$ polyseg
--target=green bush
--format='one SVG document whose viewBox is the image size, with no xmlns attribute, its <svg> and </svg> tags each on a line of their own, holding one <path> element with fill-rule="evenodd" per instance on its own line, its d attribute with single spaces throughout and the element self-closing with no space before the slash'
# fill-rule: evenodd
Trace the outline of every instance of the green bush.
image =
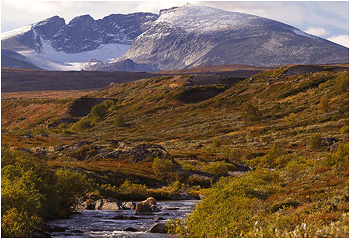
<svg viewBox="0 0 350 239">
<path fill-rule="evenodd" d="M 122 127 L 126 126 L 126 122 L 125 118 L 121 115 L 117 115 L 114 121 L 114 125 L 118 127 Z"/>
<path fill-rule="evenodd" d="M 209 191 L 209 197 L 204 199 L 195 209 L 191 215 L 184 221 L 178 220 L 171 220 L 168 224 L 171 233 L 176 233 L 182 237 L 202 238 L 207 237 L 219 237 L 223 238 L 232 237 L 244 237 L 253 227 L 256 220 L 255 214 L 259 211 L 260 200 L 265 199 L 271 194 L 280 191 L 278 186 L 280 179 L 277 173 L 262 169 L 255 171 L 237 178 L 221 178 Z"/>
<path fill-rule="evenodd" d="M 317 105 L 318 109 L 318 113 L 325 113 L 329 112 L 331 108 L 329 104 L 330 99 L 329 98 L 328 96 L 324 95 L 321 99 L 319 104 Z"/>
<path fill-rule="evenodd" d="M 343 126 L 340 130 L 339 132 L 342 134 L 349 134 L 349 126 L 347 125 L 345 126 Z"/>
<path fill-rule="evenodd" d="M 288 124 L 295 122 L 296 120 L 295 115 L 296 114 L 292 113 L 287 117 L 286 115 L 285 120 Z"/>
<path fill-rule="evenodd" d="M 309 142 L 309 147 L 312 149 L 318 149 L 322 148 L 322 140 L 319 134 L 313 134 L 310 139 Z"/>
<path fill-rule="evenodd" d="M 228 175 L 226 174 L 230 171 L 235 171 L 236 169 L 235 165 L 228 163 L 223 160 L 224 161 L 217 161 L 213 162 L 205 163 L 200 164 L 200 167 L 201 171 L 202 171 L 220 176 Z"/>
<path fill-rule="evenodd" d="M 345 169 L 349 167 L 349 160 L 348 162 L 349 154 L 349 143 L 347 142 L 348 143 L 343 143 L 339 144 L 337 151 L 335 153 L 326 155 L 322 160 L 321 163 L 321 165 L 328 169 L 330 169 L 333 167 L 335 167 L 341 169 Z"/>
<path fill-rule="evenodd" d="M 168 159 L 164 159 L 164 160 L 157 157 L 156 157 L 153 162 L 152 167 L 154 174 L 162 180 L 169 183 L 170 182 L 172 182 L 176 180 L 178 176 L 177 175 L 176 169 L 174 164 Z"/>
<path fill-rule="evenodd" d="M 241 117 L 246 121 L 253 121 L 258 120 L 260 116 L 260 111 L 259 113 L 258 107 L 254 106 L 253 105 L 250 101 L 248 101 L 244 103 L 241 110 Z"/>
<path fill-rule="evenodd" d="M 30 155 L 30 154 L 13 151 L 2 146 L 1 163 L 2 161 L 1 178 L 1 189 L 2 233 L 2 237 L 30 237 L 40 228 L 39 224 L 48 219 L 56 219 L 62 217 L 66 217 L 75 210 L 77 196 L 81 196 L 86 190 L 90 190 L 94 185 L 92 181 L 87 180 L 86 176 L 76 172 L 60 169 L 54 173 L 45 167 L 43 161 Z"/>
<path fill-rule="evenodd" d="M 118 190 L 122 198 L 125 199 L 132 200 L 130 199 L 137 200 L 141 200 L 146 197 L 148 196 L 148 191 L 146 186 L 144 185 L 131 183 L 129 180 L 127 180 L 121 185 L 120 185 Z"/>
<path fill-rule="evenodd" d="M 39 230 L 40 228 L 39 226 L 42 220 L 38 215 L 30 215 L 27 211 L 20 212 L 15 208 L 11 208 L 3 213 L 2 211 L 1 224 L 1 231 L 2 237 L 7 238 L 23 238 L 32 237 L 34 232 Z"/>
<path fill-rule="evenodd" d="M 108 115 L 116 110 L 116 106 L 112 100 L 107 100 L 102 103 L 94 106 L 93 106 L 90 112 L 87 116 L 85 116 L 82 118 L 72 126 L 72 129 L 77 130 L 85 130 L 89 129 L 95 124 L 105 119 Z"/>
<path fill-rule="evenodd" d="M 212 143 L 212 147 L 215 148 L 219 148 L 222 144 L 221 140 L 217 138 L 215 138 Z"/>
<path fill-rule="evenodd" d="M 72 129 L 77 130 L 85 130 L 90 129 L 93 125 L 92 120 L 87 116 L 84 117 L 74 124 L 73 123 Z"/>
</svg>

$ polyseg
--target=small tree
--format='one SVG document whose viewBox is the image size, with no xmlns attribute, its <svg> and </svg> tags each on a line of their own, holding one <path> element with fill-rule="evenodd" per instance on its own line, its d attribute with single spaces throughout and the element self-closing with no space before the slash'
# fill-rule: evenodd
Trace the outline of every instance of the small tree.
<svg viewBox="0 0 350 239">
<path fill-rule="evenodd" d="M 249 101 L 248 101 L 244 103 L 241 111 L 241 115 L 243 119 L 243 120 L 250 121 L 258 120 L 258 119 L 260 115 L 258 108 L 258 107 L 251 105 L 253 104 Z"/>
<path fill-rule="evenodd" d="M 322 140 L 319 134 L 315 134 L 313 135 L 312 135 L 309 141 L 309 145 L 311 149 L 320 149 L 322 146 Z"/>
<path fill-rule="evenodd" d="M 222 144 L 221 140 L 217 138 L 215 138 L 212 143 L 212 147 L 215 148 L 219 148 Z"/>
<path fill-rule="evenodd" d="M 126 126 L 126 122 L 125 118 L 121 115 L 117 115 L 114 121 L 115 126 L 119 127 L 123 127 Z"/>
<path fill-rule="evenodd" d="M 291 113 L 288 118 L 286 115 L 285 120 L 288 124 L 292 123 L 296 121 L 295 114 L 293 113 Z"/>
<path fill-rule="evenodd" d="M 169 182 L 174 181 L 177 177 L 175 166 L 170 160 L 166 159 L 164 159 L 164 160 L 157 157 L 156 157 L 153 162 L 152 168 L 155 175 L 165 181 L 169 183 Z"/>
<path fill-rule="evenodd" d="M 317 107 L 318 109 L 318 113 L 327 113 L 330 109 L 329 100 L 328 96 L 324 95 L 321 99 L 320 102 Z"/>
</svg>

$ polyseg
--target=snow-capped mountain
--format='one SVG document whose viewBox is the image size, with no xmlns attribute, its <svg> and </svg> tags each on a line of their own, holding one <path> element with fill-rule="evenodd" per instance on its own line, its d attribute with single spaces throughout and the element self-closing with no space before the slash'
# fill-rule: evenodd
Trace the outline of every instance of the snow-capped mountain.
<svg viewBox="0 0 350 239">
<path fill-rule="evenodd" d="M 187 4 L 180 7 L 161 12 L 159 17 L 147 31 L 137 37 L 128 51 L 121 59 L 130 59 L 138 63 L 156 63 L 163 69 L 180 69 L 203 65 L 244 64 L 258 66 L 270 66 L 286 64 L 304 64 L 349 63 L 349 49 L 326 40 L 307 34 L 296 28 L 273 20 L 247 14 L 227 11 L 201 6 Z"/>
<path fill-rule="evenodd" d="M 240 64 L 256 66 L 273 66 L 285 64 L 314 64 L 349 63 L 349 49 L 321 38 L 310 35 L 294 27 L 269 19 L 243 13 L 231 12 L 198 5 L 187 4 L 183 6 L 160 11 L 159 15 L 149 13 L 115 14 L 96 20 L 87 15 L 77 17 L 66 24 L 63 18 L 56 16 L 20 29 L 5 33 L 1 35 L 1 41 L 2 49 L 10 50 L 25 57 L 25 61 L 47 70 L 115 70 L 140 71 L 178 69 L 188 68 L 203 65 L 217 65 Z"/>
<path fill-rule="evenodd" d="M 89 60 L 94 59 L 102 62 L 106 62 L 122 55 L 129 49 L 135 37 L 136 37 L 149 28 L 149 23 L 157 19 L 158 15 L 149 13 L 134 13 L 125 15 L 121 14 L 113 14 L 98 20 L 94 20 L 90 15 L 85 15 L 74 18 L 67 25 L 62 17 L 55 16 L 50 18 L 28 26 L 5 33 L 1 35 L 2 49 L 13 51 L 24 56 L 29 61 L 40 68 L 48 70 L 80 70 L 97 63 Z"/>
</svg>

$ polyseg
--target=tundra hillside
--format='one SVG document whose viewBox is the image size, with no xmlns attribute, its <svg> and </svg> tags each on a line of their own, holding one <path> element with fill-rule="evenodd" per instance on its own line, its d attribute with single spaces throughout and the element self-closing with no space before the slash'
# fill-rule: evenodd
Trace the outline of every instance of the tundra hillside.
<svg viewBox="0 0 350 239">
<path fill-rule="evenodd" d="M 193 75 L 178 75 L 157 77 L 119 84 L 114 84 L 79 98 L 33 99 L 18 98 L 2 100 L 2 180 L 2 232 L 9 236 L 31 236 L 38 229 L 37 225 L 48 218 L 47 213 L 55 208 L 51 203 L 59 203 L 68 215 L 74 208 L 75 198 L 86 193 L 93 193 L 101 197 L 113 197 L 122 199 L 141 200 L 151 196 L 158 200 L 171 199 L 180 189 L 204 200 L 185 221 L 174 220 L 167 223 L 169 232 L 186 237 L 349 237 L 349 190 L 348 169 L 349 103 L 349 74 L 348 65 L 292 65 L 262 72 L 234 84 L 216 84 L 215 76 Z M 59 191 L 61 183 L 77 179 L 65 188 L 66 192 Z M 53 202 L 49 195 L 49 191 L 61 196 Z M 28 229 L 25 234 L 20 234 L 21 227 Z M 14 229 L 13 222 L 20 226 Z M 65 216 L 55 212 L 57 217 Z M 12 199 L 16 195 L 16 204 Z"/>
</svg>

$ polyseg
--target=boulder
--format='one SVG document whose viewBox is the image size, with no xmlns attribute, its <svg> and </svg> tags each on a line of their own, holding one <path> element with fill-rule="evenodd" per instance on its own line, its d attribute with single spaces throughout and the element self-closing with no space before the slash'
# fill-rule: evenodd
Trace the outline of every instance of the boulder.
<svg viewBox="0 0 350 239">
<path fill-rule="evenodd" d="M 324 137 L 326 138 L 322 138 L 321 145 L 324 146 L 330 146 L 334 144 L 335 142 L 339 142 L 338 141 L 336 138 L 328 137 Z"/>
<path fill-rule="evenodd" d="M 135 210 L 136 206 L 137 205 L 133 202 L 123 202 L 121 206 L 123 210 L 124 209 Z"/>
<path fill-rule="evenodd" d="M 125 228 L 123 231 L 135 232 L 139 231 L 137 229 L 130 227 Z"/>
<path fill-rule="evenodd" d="M 167 233 L 167 225 L 166 227 L 165 223 L 158 223 L 149 231 L 152 233 Z"/>
<path fill-rule="evenodd" d="M 177 192 L 170 198 L 173 200 L 197 200 L 197 198 L 190 194 L 182 190 L 181 190 Z"/>
<path fill-rule="evenodd" d="M 109 199 L 101 199 L 96 201 L 95 210 L 117 210 L 121 209 L 121 202 L 115 199 L 107 198 Z"/>
<path fill-rule="evenodd" d="M 336 151 L 338 149 L 339 143 L 337 142 L 335 143 L 334 143 L 331 145 L 329 150 L 332 151 Z"/>
<path fill-rule="evenodd" d="M 85 209 L 88 210 L 94 210 L 96 206 L 95 202 L 90 200 L 88 200 L 87 202 L 86 200 L 86 205 Z"/>
</svg>

